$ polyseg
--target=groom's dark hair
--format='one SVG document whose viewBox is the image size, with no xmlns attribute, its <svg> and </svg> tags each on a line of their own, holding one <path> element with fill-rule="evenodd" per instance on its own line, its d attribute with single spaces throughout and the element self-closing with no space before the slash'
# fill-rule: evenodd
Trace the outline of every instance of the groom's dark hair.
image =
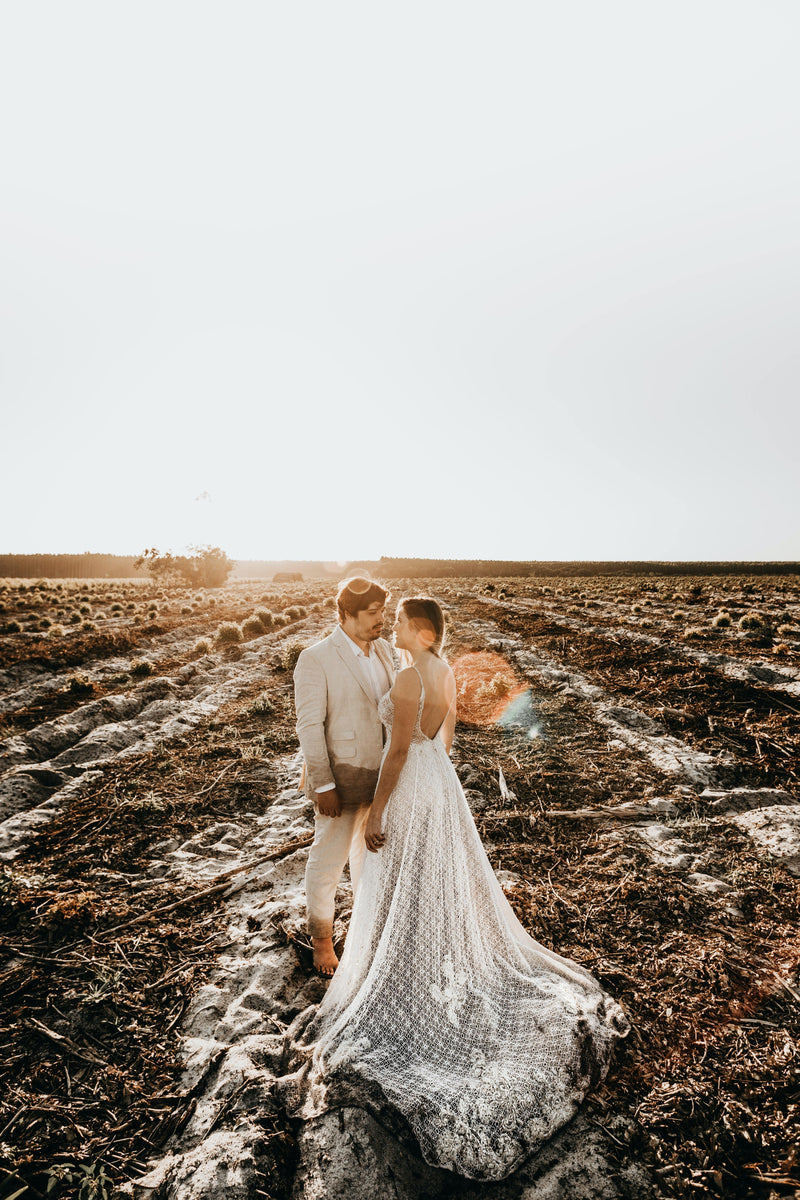
<svg viewBox="0 0 800 1200">
<path fill-rule="evenodd" d="M 375 581 L 362 577 L 351 577 L 341 583 L 337 595 L 337 605 L 340 623 L 347 615 L 354 616 L 366 609 L 372 604 L 377 601 L 384 605 L 390 594 L 388 591 Z"/>
</svg>

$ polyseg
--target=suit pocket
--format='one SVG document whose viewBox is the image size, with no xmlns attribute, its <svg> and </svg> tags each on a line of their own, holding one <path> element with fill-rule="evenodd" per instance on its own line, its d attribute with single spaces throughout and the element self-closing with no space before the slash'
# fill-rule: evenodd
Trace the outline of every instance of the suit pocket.
<svg viewBox="0 0 800 1200">
<path fill-rule="evenodd" d="M 335 757 L 338 759 L 355 757 L 356 753 L 355 731 L 343 731 L 336 736 L 332 741 L 332 749 Z"/>
</svg>

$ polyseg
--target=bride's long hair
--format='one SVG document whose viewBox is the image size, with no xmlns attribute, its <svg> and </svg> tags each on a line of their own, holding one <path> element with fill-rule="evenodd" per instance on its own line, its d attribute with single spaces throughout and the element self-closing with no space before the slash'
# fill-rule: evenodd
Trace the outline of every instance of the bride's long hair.
<svg viewBox="0 0 800 1200">
<path fill-rule="evenodd" d="M 403 597 L 398 604 L 398 612 L 401 610 L 418 631 L 430 637 L 430 643 L 427 648 L 437 657 L 441 658 L 445 637 L 445 620 L 443 611 L 437 601 L 427 596 Z M 401 661 L 406 666 L 411 665 L 411 656 L 407 651 L 399 650 Z"/>
</svg>

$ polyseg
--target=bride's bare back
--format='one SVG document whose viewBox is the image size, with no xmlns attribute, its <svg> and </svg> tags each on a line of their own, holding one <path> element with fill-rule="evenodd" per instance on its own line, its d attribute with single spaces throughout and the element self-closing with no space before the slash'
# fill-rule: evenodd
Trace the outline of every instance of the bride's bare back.
<svg viewBox="0 0 800 1200">
<path fill-rule="evenodd" d="M 415 666 L 407 669 L 421 680 L 425 699 L 419 723 L 422 733 L 431 740 L 441 733 L 449 750 L 452 740 L 456 711 L 456 684 L 454 675 L 448 664 L 430 653 L 420 657 Z"/>
</svg>

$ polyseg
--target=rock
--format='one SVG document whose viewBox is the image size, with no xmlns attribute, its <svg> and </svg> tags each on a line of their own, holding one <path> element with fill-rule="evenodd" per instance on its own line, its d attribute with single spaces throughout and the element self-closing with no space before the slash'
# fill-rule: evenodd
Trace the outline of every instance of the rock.
<svg viewBox="0 0 800 1200">
<path fill-rule="evenodd" d="M 778 805 L 771 807 L 758 809 L 732 817 L 732 822 L 752 839 L 758 847 L 780 862 L 793 876 L 800 876 L 800 804 Z"/>
<path fill-rule="evenodd" d="M 704 790 L 699 798 L 706 801 L 712 810 L 722 813 L 738 813 L 780 805 L 789 805 L 794 803 L 793 798 L 787 793 L 779 789 L 760 789 L 735 788 L 724 791 Z"/>
<path fill-rule="evenodd" d="M 662 843 L 666 841 L 673 841 L 676 837 L 675 831 L 663 825 L 655 823 L 647 825 L 643 827 L 642 832 L 644 836 L 654 843 Z"/>
<path fill-rule="evenodd" d="M 407 1150 L 368 1113 L 359 1108 L 343 1108 L 326 1113 L 304 1126 L 299 1139 L 300 1159 L 292 1196 L 294 1200 L 387 1200 L 416 1200 L 423 1196 L 433 1199 L 450 1193 L 451 1173 L 428 1166 L 419 1155 Z"/>
<path fill-rule="evenodd" d="M 613 705 L 605 705 L 605 711 L 612 719 L 630 729 L 651 736 L 660 736 L 667 733 L 666 727 L 660 722 L 637 710 Z"/>
<path fill-rule="evenodd" d="M 606 1138 L 584 1111 L 505 1181 L 489 1183 L 470 1181 L 426 1164 L 414 1147 L 400 1142 L 386 1127 L 362 1109 L 353 1107 L 331 1111 L 304 1126 L 299 1137 L 300 1158 L 292 1200 L 420 1200 L 458 1196 L 462 1200 L 556 1200 L 651 1200 L 655 1190 L 642 1168 L 631 1162 L 622 1167 L 606 1154 Z"/>
<path fill-rule="evenodd" d="M 212 1132 L 198 1145 L 185 1154 L 167 1156 L 147 1175 L 124 1186 L 121 1193 L 137 1200 L 155 1200 L 164 1196 L 177 1200 L 251 1200 L 255 1183 L 255 1161 L 253 1145 L 258 1139 L 257 1129 L 250 1129 L 246 1139 L 240 1131 L 220 1130 Z"/>
<path fill-rule="evenodd" d="M 0 781 L 0 821 L 21 810 L 33 809 L 49 796 L 53 789 L 45 786 L 27 773 L 17 772 Z"/>
<path fill-rule="evenodd" d="M 712 876 L 698 872 L 687 875 L 686 880 L 690 885 L 703 892 L 709 894 L 723 894 L 733 890 L 731 886 L 722 880 Z"/>
<path fill-rule="evenodd" d="M 152 848 L 160 853 L 167 853 L 179 849 L 182 843 L 177 839 L 171 838 L 162 842 L 156 843 Z"/>
<path fill-rule="evenodd" d="M 464 792 L 466 798 L 470 809 L 472 813 L 480 812 L 489 807 L 491 800 L 483 792 L 468 787 Z"/>
<path fill-rule="evenodd" d="M 667 817 L 676 817 L 678 814 L 678 807 L 674 802 L 663 798 L 652 798 L 647 800 L 647 805 L 655 815 Z"/>
</svg>

